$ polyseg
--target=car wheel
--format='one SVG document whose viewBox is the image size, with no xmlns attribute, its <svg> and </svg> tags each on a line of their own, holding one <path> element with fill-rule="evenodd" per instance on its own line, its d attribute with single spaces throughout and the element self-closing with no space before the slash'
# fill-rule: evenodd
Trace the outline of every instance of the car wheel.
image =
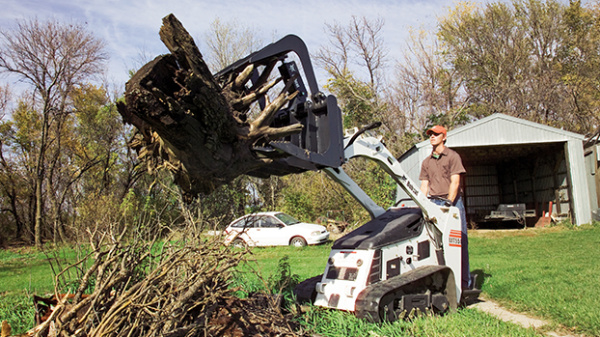
<svg viewBox="0 0 600 337">
<path fill-rule="evenodd" d="M 290 241 L 290 245 L 292 246 L 299 247 L 303 247 L 307 245 L 307 243 L 305 239 L 301 237 L 293 237 Z"/>
<path fill-rule="evenodd" d="M 235 248 L 242 248 L 246 247 L 246 244 L 244 240 L 239 238 L 237 238 L 233 240 L 230 245 Z"/>
</svg>

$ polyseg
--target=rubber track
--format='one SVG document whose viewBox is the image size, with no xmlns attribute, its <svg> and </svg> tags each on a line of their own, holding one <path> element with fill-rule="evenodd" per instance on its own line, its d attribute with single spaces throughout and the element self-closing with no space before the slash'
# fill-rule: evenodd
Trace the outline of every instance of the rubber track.
<svg viewBox="0 0 600 337">
<path fill-rule="evenodd" d="M 293 292 L 296 297 L 296 302 L 300 303 L 300 304 L 309 302 L 310 303 L 314 303 L 316 296 L 316 291 L 315 287 L 317 283 L 321 281 L 323 274 L 316 276 L 312 277 L 301 282 L 295 287 Z"/>
<path fill-rule="evenodd" d="M 379 316 L 380 308 L 380 301 L 387 295 L 393 294 L 397 298 L 404 294 L 411 294 L 410 290 L 406 292 L 402 291 L 403 287 L 411 286 L 415 285 L 424 290 L 428 289 L 426 285 L 415 283 L 418 281 L 439 272 L 450 272 L 450 276 L 452 275 L 449 269 L 445 266 L 433 265 L 431 266 L 425 266 L 405 273 L 399 276 L 383 281 L 377 283 L 370 286 L 365 289 L 358 295 L 355 308 L 355 312 L 357 317 L 365 319 L 372 322 L 379 322 L 383 319 Z M 453 283 L 447 290 L 449 290 L 447 296 L 450 303 L 450 310 L 456 309 L 457 301 Z M 450 277 L 454 283 L 453 277 Z M 399 292 L 396 294 L 392 293 Z"/>
</svg>

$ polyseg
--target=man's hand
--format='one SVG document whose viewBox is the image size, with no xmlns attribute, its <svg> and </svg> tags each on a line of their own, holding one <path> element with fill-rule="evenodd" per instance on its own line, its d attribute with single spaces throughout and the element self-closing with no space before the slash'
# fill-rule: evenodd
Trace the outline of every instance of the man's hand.
<svg viewBox="0 0 600 337">
<path fill-rule="evenodd" d="M 450 207 L 454 205 L 452 203 L 451 200 L 443 198 L 438 198 L 444 202 L 443 206 Z"/>
<path fill-rule="evenodd" d="M 436 197 L 432 197 L 429 199 L 434 199 L 442 201 L 443 204 L 441 206 L 449 207 L 453 206 L 453 204 L 451 200 L 441 197 L 437 196 Z"/>
</svg>

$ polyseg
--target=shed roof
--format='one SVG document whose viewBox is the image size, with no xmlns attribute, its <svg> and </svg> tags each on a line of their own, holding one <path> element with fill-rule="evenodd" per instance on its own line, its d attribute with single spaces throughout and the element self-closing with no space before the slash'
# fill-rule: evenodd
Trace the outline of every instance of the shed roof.
<svg viewBox="0 0 600 337">
<path fill-rule="evenodd" d="M 583 141 L 585 137 L 579 134 L 544 125 L 499 113 L 497 113 L 466 125 L 455 129 L 448 132 L 448 136 L 447 145 L 454 148 L 490 145 L 499 145 L 522 144 L 545 143 L 563 142 L 571 140 L 578 140 Z M 429 139 L 415 145 L 418 149 L 429 145 Z"/>
</svg>

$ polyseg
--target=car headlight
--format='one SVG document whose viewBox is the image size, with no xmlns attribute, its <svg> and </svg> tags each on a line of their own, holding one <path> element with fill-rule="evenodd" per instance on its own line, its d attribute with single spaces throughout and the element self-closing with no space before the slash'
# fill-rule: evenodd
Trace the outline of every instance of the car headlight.
<svg viewBox="0 0 600 337">
<path fill-rule="evenodd" d="M 317 236 L 321 234 L 321 231 L 313 231 L 311 234 L 311 236 Z"/>
</svg>

